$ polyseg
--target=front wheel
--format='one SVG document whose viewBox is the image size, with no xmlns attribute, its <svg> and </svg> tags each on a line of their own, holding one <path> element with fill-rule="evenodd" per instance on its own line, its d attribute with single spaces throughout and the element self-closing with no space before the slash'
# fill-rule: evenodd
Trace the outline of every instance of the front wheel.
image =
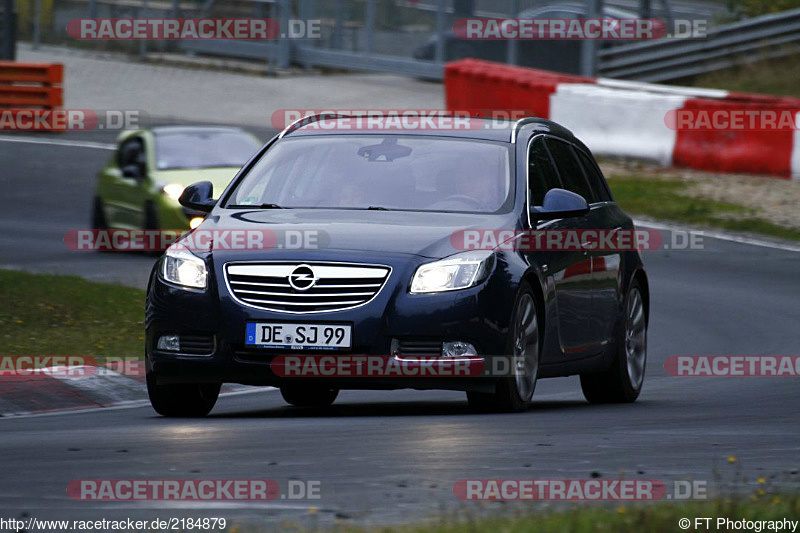
<svg viewBox="0 0 800 533">
<path fill-rule="evenodd" d="M 218 398 L 221 386 L 220 384 L 168 384 L 160 385 L 156 383 L 155 376 L 149 372 L 146 379 L 149 399 L 154 410 L 159 414 L 166 417 L 202 417 L 207 415 L 213 408 Z"/>
<path fill-rule="evenodd" d="M 104 204 L 102 200 L 99 196 L 95 196 L 93 203 L 91 222 L 93 230 L 104 230 L 108 228 L 105 212 Z"/>
<path fill-rule="evenodd" d="M 585 398 L 592 403 L 631 403 L 639 397 L 643 383 L 646 363 L 647 317 L 644 298 L 638 281 L 633 281 L 626 296 L 625 303 L 625 312 L 622 325 L 618 329 L 615 357 L 610 367 L 603 372 L 581 375 L 581 385 Z"/>
<path fill-rule="evenodd" d="M 467 392 L 469 405 L 475 410 L 483 412 L 520 412 L 527 409 L 533 395 L 538 376 L 540 352 L 540 332 L 536 300 L 529 286 L 523 285 L 515 305 L 506 351 L 510 356 L 512 376 L 501 378 L 498 382 L 494 393 Z"/>
<path fill-rule="evenodd" d="M 291 405 L 298 407 L 327 407 L 333 404 L 339 393 L 338 389 L 322 386 L 307 386 L 287 385 L 280 388 L 281 395 L 285 401 Z"/>
</svg>

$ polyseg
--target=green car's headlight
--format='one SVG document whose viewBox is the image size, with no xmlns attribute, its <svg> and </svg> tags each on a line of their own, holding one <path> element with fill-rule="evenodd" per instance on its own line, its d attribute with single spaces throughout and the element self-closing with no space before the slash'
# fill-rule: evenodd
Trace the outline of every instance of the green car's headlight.
<svg viewBox="0 0 800 533">
<path fill-rule="evenodd" d="M 176 201 L 179 199 L 184 190 L 184 186 L 179 184 L 173 183 L 163 185 L 162 190 L 165 195 L 169 198 Z"/>
<path fill-rule="evenodd" d="M 494 261 L 494 255 L 492 251 L 472 251 L 457 254 L 441 260 L 419 266 L 412 279 L 410 293 L 432 293 L 463 289 L 474 286 L 484 281 L 489 274 Z"/>
<path fill-rule="evenodd" d="M 208 275 L 206 266 L 203 260 L 187 251 L 179 248 L 170 247 L 166 251 L 163 264 L 162 274 L 165 280 L 174 284 L 186 287 L 198 289 L 205 289 L 207 284 L 207 279 Z"/>
</svg>

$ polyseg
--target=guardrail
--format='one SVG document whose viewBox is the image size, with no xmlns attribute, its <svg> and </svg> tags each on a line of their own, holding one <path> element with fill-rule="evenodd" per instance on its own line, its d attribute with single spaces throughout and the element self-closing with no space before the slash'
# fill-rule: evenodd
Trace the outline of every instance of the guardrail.
<svg viewBox="0 0 800 533">
<path fill-rule="evenodd" d="M 599 52 L 599 72 L 601 76 L 651 82 L 661 82 L 688 77 L 711 71 L 733 67 L 743 60 L 755 60 L 779 57 L 800 52 L 800 8 L 788 11 L 757 17 L 752 19 L 711 29 L 706 38 L 690 40 L 682 39 L 653 41 L 615 46 Z"/>
</svg>

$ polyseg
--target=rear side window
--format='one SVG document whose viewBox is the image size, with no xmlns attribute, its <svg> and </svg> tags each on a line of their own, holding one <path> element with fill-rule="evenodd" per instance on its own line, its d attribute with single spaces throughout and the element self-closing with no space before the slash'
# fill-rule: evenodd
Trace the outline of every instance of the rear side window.
<svg viewBox="0 0 800 533">
<path fill-rule="evenodd" d="M 547 138 L 547 146 L 555 161 L 561 181 L 566 189 L 576 193 L 584 197 L 589 204 L 596 201 L 590 187 L 584 176 L 583 171 L 570 145 L 564 142 L 551 138 Z"/>
<path fill-rule="evenodd" d="M 582 151 L 576 149 L 575 152 L 577 153 L 583 167 L 586 176 L 589 181 L 594 192 L 599 201 L 613 201 L 604 179 L 600 171 L 590 156 L 589 156 Z"/>
<path fill-rule="evenodd" d="M 529 166 L 529 178 L 530 200 L 533 205 L 541 206 L 545 195 L 550 189 L 561 187 L 557 172 L 555 168 L 544 144 L 544 140 L 540 138 L 535 140 L 531 143 L 528 162 Z"/>
</svg>

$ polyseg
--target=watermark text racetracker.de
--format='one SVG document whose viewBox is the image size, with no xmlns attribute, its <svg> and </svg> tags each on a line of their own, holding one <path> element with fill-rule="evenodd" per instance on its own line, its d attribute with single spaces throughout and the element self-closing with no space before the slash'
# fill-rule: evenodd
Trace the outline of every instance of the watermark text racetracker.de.
<svg viewBox="0 0 800 533">
<path fill-rule="evenodd" d="M 534 111 L 524 109 L 504 110 L 482 109 L 354 109 L 279 109 L 271 114 L 271 123 L 275 129 L 289 128 L 290 130 L 302 128 L 324 131 L 338 130 L 353 131 L 409 131 L 424 130 L 465 131 L 508 127 L 504 122 L 517 120 L 531 115 Z"/>
<path fill-rule="evenodd" d="M 322 249 L 328 246 L 330 239 L 326 231 L 313 229 L 305 230 L 286 229 L 282 230 L 258 229 L 217 229 L 209 230 L 198 228 L 189 232 L 185 230 L 109 230 L 77 229 L 68 231 L 63 239 L 66 246 L 72 251 L 116 251 L 139 252 L 159 252 L 171 247 L 191 251 L 245 251 L 282 249 L 289 250 L 311 250 Z"/>
<path fill-rule="evenodd" d="M 758 132 L 767 131 L 792 131 L 800 129 L 800 108 L 796 107 L 784 109 L 776 107 L 765 109 L 763 105 L 751 106 L 747 104 L 722 102 L 717 104 L 709 104 L 696 107 L 669 110 L 664 117 L 664 123 L 668 128 L 678 131 L 751 131 Z"/>
<path fill-rule="evenodd" d="M 708 498 L 707 482 L 703 480 L 676 480 L 670 483 L 657 480 L 629 479 L 464 479 L 456 482 L 453 487 L 453 493 L 458 499 L 468 501 L 616 501 L 703 500 Z"/>
<path fill-rule="evenodd" d="M 739 356 L 721 355 L 674 355 L 667 358 L 664 363 L 664 368 L 668 375 L 679 377 L 800 377 L 800 356 L 784 355 L 780 356 L 776 355 L 743 355 Z"/>
<path fill-rule="evenodd" d="M 594 40 L 615 41 L 648 40 L 667 38 L 676 39 L 703 38 L 707 36 L 707 21 L 699 19 L 694 20 L 676 19 L 668 22 L 660 19 L 650 18 L 545 18 L 490 18 L 463 18 L 456 20 L 453 26 L 453 32 L 457 38 L 464 40 Z"/>
<path fill-rule="evenodd" d="M 147 114 L 140 110 L 126 110 L 52 109 L 0 109 L 0 131 L 53 131 L 57 132 L 72 131 L 105 130 L 119 131 L 130 129 L 138 129 L 141 122 L 147 118 Z"/>
<path fill-rule="evenodd" d="M 273 479 L 76 479 L 68 483 L 67 494 L 71 499 L 79 501 L 273 501 L 278 499 L 287 500 L 320 500 L 322 496 L 321 480 L 291 480 L 281 483 Z"/>
<path fill-rule="evenodd" d="M 81 40 L 212 40 L 220 39 L 233 40 L 270 40 L 279 38 L 316 39 L 321 37 L 322 20 L 318 19 L 288 19 L 283 29 L 279 20 L 268 18 L 84 18 L 70 20 L 67 26 L 67 34 L 74 39 Z"/>
<path fill-rule="evenodd" d="M 667 232 L 651 229 L 637 229 L 592 229 L 570 230 L 546 229 L 523 230 L 503 229 L 470 229 L 458 230 L 452 233 L 450 239 L 452 247 L 456 250 L 468 251 L 474 250 L 563 251 L 602 251 L 689 250 L 699 250 L 704 249 L 703 231 L 674 230 Z"/>
</svg>

